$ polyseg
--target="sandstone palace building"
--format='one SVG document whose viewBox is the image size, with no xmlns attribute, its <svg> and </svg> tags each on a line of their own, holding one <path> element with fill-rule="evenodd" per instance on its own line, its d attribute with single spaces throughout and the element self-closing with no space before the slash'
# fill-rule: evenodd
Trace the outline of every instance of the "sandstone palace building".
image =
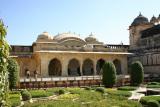
<svg viewBox="0 0 160 107">
<path fill-rule="evenodd" d="M 101 73 L 101 69 L 104 62 L 107 61 L 112 61 L 116 66 L 117 70 L 117 74 L 127 74 L 127 57 L 129 53 L 127 52 L 128 48 L 128 46 L 122 45 L 106 45 L 96 39 L 93 34 L 90 34 L 87 38 L 83 39 L 78 35 L 74 33 L 69 33 L 71 32 L 59 34 L 52 36 L 46 32 L 41 33 L 43 34 L 38 35 L 38 39 L 34 42 L 32 46 L 12 46 L 12 50 L 11 55 L 16 58 L 20 66 L 20 77 L 26 77 L 27 73 L 27 71 L 30 71 L 30 77 L 34 77 L 35 72 L 41 77 L 74 76 L 81 76 L 98 75 Z"/>
<path fill-rule="evenodd" d="M 144 70 L 146 74 L 148 74 L 158 76 L 160 77 L 160 22 L 160 16 L 157 17 L 157 19 L 154 15 L 150 20 L 150 21 L 145 17 L 141 14 L 140 13 L 138 17 L 134 19 L 133 23 L 131 24 L 129 28 L 130 36 L 130 45 L 129 52 L 135 53 L 131 56 L 129 56 L 129 63 L 131 63 L 133 61 L 137 60 L 141 61 L 144 67 Z"/>
<path fill-rule="evenodd" d="M 81 36 L 74 33 L 69 32 L 65 33 L 61 33 L 53 36 L 46 32 L 44 32 L 38 36 L 36 41 L 30 46 L 16 45 L 12 45 L 11 57 L 15 58 L 20 66 L 20 77 L 23 78 L 27 77 L 28 71 L 30 77 L 34 77 L 36 73 L 37 77 L 45 78 L 52 77 L 61 77 L 84 76 L 92 76 L 101 74 L 101 69 L 105 61 L 110 61 L 114 63 L 117 71 L 117 75 L 128 75 L 128 67 L 131 62 L 137 60 L 141 61 L 144 66 L 144 70 L 146 74 L 156 74 L 160 75 L 160 24 L 159 26 L 160 17 L 157 18 L 153 16 L 150 21 L 145 17 L 140 14 L 137 16 L 129 27 L 130 41 L 130 45 L 126 45 L 120 44 L 116 45 L 110 44 L 106 44 L 99 41 L 96 38 L 92 33 L 84 39 L 81 38 Z"/>
</svg>

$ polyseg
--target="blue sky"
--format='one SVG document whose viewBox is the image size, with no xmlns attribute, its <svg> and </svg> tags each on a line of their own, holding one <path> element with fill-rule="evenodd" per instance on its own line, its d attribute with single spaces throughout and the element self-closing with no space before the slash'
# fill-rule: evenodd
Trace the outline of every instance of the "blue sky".
<svg viewBox="0 0 160 107">
<path fill-rule="evenodd" d="M 150 19 L 153 15 L 158 16 L 160 13 L 160 0 L 1 0 L 0 13 L 0 18 L 2 18 L 6 26 L 8 26 L 8 30 L 7 39 L 10 44 L 15 45 L 31 45 L 36 39 L 39 34 L 45 31 L 49 32 L 50 34 L 55 35 L 59 33 L 68 32 L 68 31 L 73 32 L 80 34 L 82 38 L 86 37 L 92 32 L 98 39 L 98 40 L 108 44 L 118 44 L 122 41 L 125 44 L 129 44 L 129 34 L 127 29 L 134 19 L 139 14 L 140 10 L 142 14 Z"/>
</svg>

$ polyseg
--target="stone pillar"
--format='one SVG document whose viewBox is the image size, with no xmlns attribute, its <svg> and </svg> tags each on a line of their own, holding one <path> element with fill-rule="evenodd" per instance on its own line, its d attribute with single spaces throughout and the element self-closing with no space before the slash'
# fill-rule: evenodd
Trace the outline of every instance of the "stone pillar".
<svg viewBox="0 0 160 107">
<path fill-rule="evenodd" d="M 121 61 L 121 66 L 122 74 L 126 74 L 124 75 L 128 74 L 128 65 L 127 61 L 128 63 L 127 58 L 126 56 L 122 56 Z"/>
<path fill-rule="evenodd" d="M 68 60 L 65 58 L 64 57 L 61 63 L 62 65 L 62 76 L 68 76 Z"/>
<path fill-rule="evenodd" d="M 83 75 L 83 70 L 82 72 L 83 68 L 83 62 L 84 61 L 80 60 L 80 72 L 82 77 Z"/>
<path fill-rule="evenodd" d="M 48 66 L 49 62 L 47 57 L 45 56 L 41 56 L 41 76 L 44 77 L 48 77 Z"/>
<path fill-rule="evenodd" d="M 98 74 L 97 73 L 97 71 L 96 67 L 97 61 L 95 59 L 93 63 L 94 69 L 94 75 Z"/>
</svg>

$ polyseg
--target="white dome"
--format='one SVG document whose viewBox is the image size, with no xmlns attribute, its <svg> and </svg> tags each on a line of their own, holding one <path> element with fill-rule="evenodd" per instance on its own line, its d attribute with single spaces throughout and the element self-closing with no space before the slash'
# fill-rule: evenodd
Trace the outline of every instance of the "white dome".
<svg viewBox="0 0 160 107">
<path fill-rule="evenodd" d="M 80 36 L 74 33 L 61 33 L 63 34 L 59 34 L 54 37 L 55 40 L 60 40 L 72 38 L 81 39 Z"/>
<path fill-rule="evenodd" d="M 94 41 L 98 41 L 92 33 L 87 37 L 85 39 L 86 42 Z"/>
<path fill-rule="evenodd" d="M 43 32 L 43 33 L 38 35 L 38 39 L 51 39 L 52 37 L 47 33 L 49 32 Z"/>
</svg>

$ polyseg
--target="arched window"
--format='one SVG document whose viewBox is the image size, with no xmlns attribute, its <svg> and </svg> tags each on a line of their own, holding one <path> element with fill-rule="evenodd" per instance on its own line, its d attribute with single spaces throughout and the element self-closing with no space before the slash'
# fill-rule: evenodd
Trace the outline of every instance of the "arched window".
<svg viewBox="0 0 160 107">
<path fill-rule="evenodd" d="M 89 59 L 85 59 L 87 60 L 84 60 L 83 65 L 83 75 L 93 75 L 94 74 L 93 61 Z"/>
<path fill-rule="evenodd" d="M 72 59 L 69 61 L 68 68 L 68 75 L 71 76 L 80 76 L 81 75 L 80 72 L 80 65 L 78 60 L 76 59 Z"/>
<path fill-rule="evenodd" d="M 116 58 L 113 62 L 116 68 L 117 75 L 118 75 L 122 74 L 121 67 L 121 62 L 117 59 Z"/>
<path fill-rule="evenodd" d="M 49 64 L 49 72 L 48 70 L 49 76 L 61 76 L 62 71 L 62 67 L 61 62 L 57 59 L 55 58 L 51 60 Z"/>
<path fill-rule="evenodd" d="M 98 75 L 102 73 L 100 72 L 103 70 L 101 70 L 105 62 L 105 60 L 101 59 L 100 58 L 97 62 L 96 67 L 97 73 Z"/>
</svg>

